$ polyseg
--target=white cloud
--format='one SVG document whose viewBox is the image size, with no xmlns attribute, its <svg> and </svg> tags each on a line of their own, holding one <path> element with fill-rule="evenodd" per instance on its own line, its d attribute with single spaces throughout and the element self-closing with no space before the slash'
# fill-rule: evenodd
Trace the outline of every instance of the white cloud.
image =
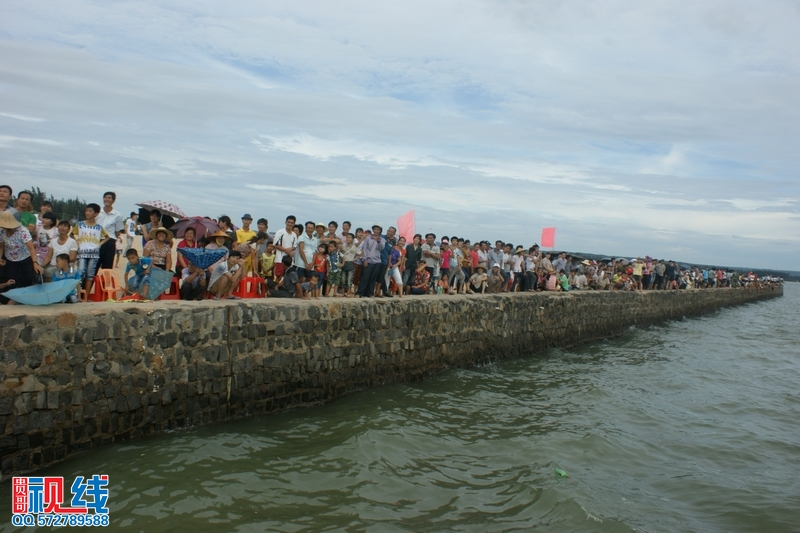
<svg viewBox="0 0 800 533">
<path fill-rule="evenodd" d="M 13 143 L 31 143 L 50 146 L 62 146 L 64 143 L 48 139 L 37 138 L 21 137 L 6 135 L 0 135 L 0 147 L 7 148 Z"/>
<path fill-rule="evenodd" d="M 15 185 L 37 185 L 54 194 L 95 196 L 113 185 L 129 208 L 146 192 L 176 198 L 187 212 L 215 214 L 242 209 L 279 218 L 288 211 L 313 218 L 394 217 L 394 211 L 416 206 L 421 224 L 439 224 L 442 232 L 460 231 L 527 242 L 543 223 L 558 225 L 560 245 L 630 255 L 682 250 L 694 259 L 723 262 L 743 257 L 754 243 L 776 252 L 758 257 L 792 267 L 798 263 L 798 181 L 800 122 L 798 9 L 790 3 L 711 0 L 697 4 L 611 0 L 602 3 L 529 1 L 410 2 L 397 4 L 356 1 L 337 3 L 173 1 L 99 4 L 86 0 L 8 0 L 0 23 L 0 74 L 3 103 L 0 124 L 1 170 Z"/>
<path fill-rule="evenodd" d="M 12 113 L 0 112 L 0 117 L 4 117 L 27 122 L 42 122 L 46 119 L 41 118 L 25 116 Z"/>
</svg>

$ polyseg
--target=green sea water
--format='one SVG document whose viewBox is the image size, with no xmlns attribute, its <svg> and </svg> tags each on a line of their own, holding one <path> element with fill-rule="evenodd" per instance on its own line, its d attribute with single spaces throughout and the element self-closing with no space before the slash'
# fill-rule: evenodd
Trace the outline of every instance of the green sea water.
<svg viewBox="0 0 800 533">
<path fill-rule="evenodd" d="M 567 532 L 781 532 L 800 530 L 800 285 L 788 284 L 783 298 L 723 310 L 704 317 L 633 330 L 616 339 L 470 369 L 453 369 L 423 381 L 354 392 L 325 406 L 215 425 L 92 451 L 43 472 L 68 478 L 96 473 L 110 475 L 110 530 L 154 532 L 211 531 L 521 532 L 526 531 Z M 16 530 L 10 525 L 11 486 L 1 485 L 2 531 Z"/>
</svg>

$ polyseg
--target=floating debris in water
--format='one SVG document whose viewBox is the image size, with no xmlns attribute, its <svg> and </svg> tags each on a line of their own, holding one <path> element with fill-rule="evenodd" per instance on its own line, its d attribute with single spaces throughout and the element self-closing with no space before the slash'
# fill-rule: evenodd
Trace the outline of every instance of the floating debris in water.
<svg viewBox="0 0 800 533">
<path fill-rule="evenodd" d="M 554 472 L 557 476 L 565 477 L 569 477 L 569 476 L 565 471 L 555 467 Z"/>
</svg>

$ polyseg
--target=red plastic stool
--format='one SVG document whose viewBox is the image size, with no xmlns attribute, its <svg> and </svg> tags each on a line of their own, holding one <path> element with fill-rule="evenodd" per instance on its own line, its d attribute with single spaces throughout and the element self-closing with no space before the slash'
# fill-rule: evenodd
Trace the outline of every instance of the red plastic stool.
<svg viewBox="0 0 800 533">
<path fill-rule="evenodd" d="M 237 290 L 232 293 L 241 298 L 259 298 L 263 296 L 257 293 L 259 285 L 263 280 L 257 277 L 246 277 L 240 280 Z"/>
<path fill-rule="evenodd" d="M 96 275 L 93 280 L 92 292 L 86 296 L 86 301 L 99 302 L 105 301 L 104 294 L 105 285 L 104 285 L 102 276 L 98 276 Z"/>
<path fill-rule="evenodd" d="M 161 294 L 157 299 L 158 301 L 163 300 L 180 300 L 180 279 L 173 276 L 171 280 L 170 286 L 168 290 Z"/>
</svg>

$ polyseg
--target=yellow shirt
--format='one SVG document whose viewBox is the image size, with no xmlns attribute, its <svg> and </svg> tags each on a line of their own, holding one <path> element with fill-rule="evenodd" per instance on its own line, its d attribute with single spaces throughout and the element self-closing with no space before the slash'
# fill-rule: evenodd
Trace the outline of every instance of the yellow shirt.
<svg viewBox="0 0 800 533">
<path fill-rule="evenodd" d="M 241 228 L 236 231 L 236 242 L 239 244 L 243 244 L 248 243 L 254 237 L 256 237 L 256 232 L 252 230 L 245 230 Z"/>
<path fill-rule="evenodd" d="M 260 259 L 261 265 L 262 274 L 266 277 L 271 279 L 273 276 L 273 272 L 276 254 L 269 255 L 263 252 Z"/>
</svg>

